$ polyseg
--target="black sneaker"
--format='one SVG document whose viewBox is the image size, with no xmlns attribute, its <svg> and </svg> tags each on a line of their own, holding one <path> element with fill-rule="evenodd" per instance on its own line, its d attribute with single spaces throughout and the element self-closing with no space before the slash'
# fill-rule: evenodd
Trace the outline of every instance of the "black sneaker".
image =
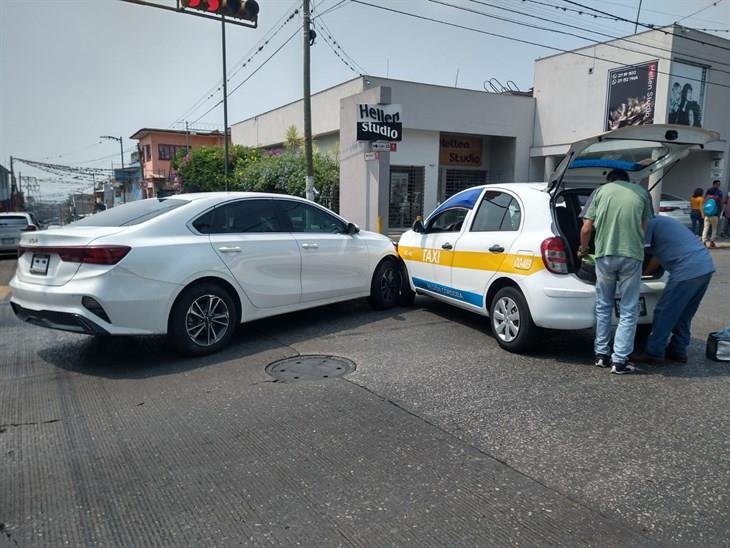
<svg viewBox="0 0 730 548">
<path fill-rule="evenodd" d="M 594 365 L 597 367 L 606 368 L 611 366 L 611 359 L 609 355 L 601 354 L 595 354 Z"/>
<path fill-rule="evenodd" d="M 611 369 L 611 373 L 620 375 L 624 374 L 628 374 L 641 372 L 641 370 L 629 361 L 622 363 L 614 363 Z"/>
</svg>

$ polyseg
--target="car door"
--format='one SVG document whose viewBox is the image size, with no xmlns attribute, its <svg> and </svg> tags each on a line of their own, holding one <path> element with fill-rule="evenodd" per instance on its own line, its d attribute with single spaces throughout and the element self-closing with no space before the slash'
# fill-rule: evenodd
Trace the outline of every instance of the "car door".
<svg viewBox="0 0 730 548">
<path fill-rule="evenodd" d="M 421 256 L 408 264 L 409 272 L 412 277 L 415 286 L 448 297 L 453 297 L 452 290 L 451 270 L 453 257 L 453 249 L 461 233 L 464 222 L 470 210 L 463 207 L 453 207 L 439 212 L 428 220 L 420 240 Z"/>
<path fill-rule="evenodd" d="M 207 233 L 215 252 L 225 264 L 253 305 L 258 308 L 269 308 L 297 304 L 301 296 L 301 258 L 297 241 L 283 226 L 283 222 L 275 208 L 272 199 L 242 199 L 222 204 L 192 223 L 200 233 Z"/>
<path fill-rule="evenodd" d="M 322 207 L 299 200 L 287 199 L 274 199 L 299 248 L 301 256 L 301 302 L 311 302 L 362 294 L 368 291 L 371 283 L 369 255 L 367 245 L 360 234 L 347 234 L 347 223 Z"/>
<path fill-rule="evenodd" d="M 505 191 L 487 189 L 484 193 L 469 227 L 456 242 L 454 258 L 451 271 L 453 287 L 465 296 L 464 301 L 480 308 L 484 306 L 484 299 L 489 282 L 499 272 L 506 269 L 506 260 L 520 231 L 522 223 L 522 208 L 515 195 Z"/>
</svg>

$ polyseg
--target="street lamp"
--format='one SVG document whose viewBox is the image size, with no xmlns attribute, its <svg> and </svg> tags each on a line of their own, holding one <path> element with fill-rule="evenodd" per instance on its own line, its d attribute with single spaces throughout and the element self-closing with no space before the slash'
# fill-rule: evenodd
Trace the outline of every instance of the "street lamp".
<svg viewBox="0 0 730 548">
<path fill-rule="evenodd" d="M 105 135 L 106 136 L 100 136 L 101 139 L 104 139 L 118 141 L 120 145 L 120 153 L 121 161 L 122 175 L 124 178 L 124 161 L 123 142 L 122 137 L 117 137 Z M 122 182 L 123 192 L 123 200 L 126 204 L 126 186 L 123 180 Z"/>
</svg>

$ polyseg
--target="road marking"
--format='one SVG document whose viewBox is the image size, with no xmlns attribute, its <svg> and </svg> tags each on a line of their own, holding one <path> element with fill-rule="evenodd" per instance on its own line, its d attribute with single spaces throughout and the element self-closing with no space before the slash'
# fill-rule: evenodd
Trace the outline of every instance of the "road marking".
<svg viewBox="0 0 730 548">
<path fill-rule="evenodd" d="M 10 293 L 10 288 L 7 286 L 0 286 L 0 301 L 2 301 L 9 297 Z"/>
</svg>

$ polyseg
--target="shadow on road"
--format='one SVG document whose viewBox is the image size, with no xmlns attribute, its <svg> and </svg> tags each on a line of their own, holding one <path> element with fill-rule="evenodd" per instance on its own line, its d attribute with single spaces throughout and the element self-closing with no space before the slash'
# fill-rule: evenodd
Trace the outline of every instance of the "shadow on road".
<svg viewBox="0 0 730 548">
<path fill-rule="evenodd" d="M 37 352 L 41 359 L 58 368 L 78 373 L 109 378 L 146 378 L 189 371 L 244 358 L 276 349 L 283 349 L 287 355 L 296 355 L 296 350 L 286 347 L 293 343 L 364 327 L 382 320 L 403 318 L 404 309 L 398 308 L 382 311 L 372 311 L 364 300 L 357 300 L 312 309 L 244 324 L 240 326 L 230 345 L 222 351 L 212 355 L 197 358 L 181 356 L 172 349 L 164 336 L 126 337 L 89 337 L 72 335 L 73 339 L 44 344 Z"/>
</svg>

